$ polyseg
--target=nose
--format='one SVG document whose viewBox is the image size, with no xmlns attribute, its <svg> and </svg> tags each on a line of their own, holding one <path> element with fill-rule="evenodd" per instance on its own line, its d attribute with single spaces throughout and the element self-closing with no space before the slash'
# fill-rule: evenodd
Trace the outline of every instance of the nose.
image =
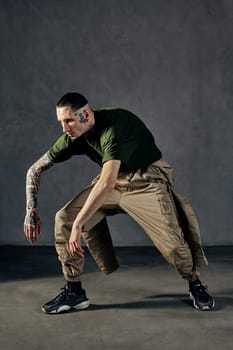
<svg viewBox="0 0 233 350">
<path fill-rule="evenodd" d="M 70 129 L 68 124 L 66 123 L 62 123 L 62 126 L 63 132 L 68 132 Z"/>
</svg>

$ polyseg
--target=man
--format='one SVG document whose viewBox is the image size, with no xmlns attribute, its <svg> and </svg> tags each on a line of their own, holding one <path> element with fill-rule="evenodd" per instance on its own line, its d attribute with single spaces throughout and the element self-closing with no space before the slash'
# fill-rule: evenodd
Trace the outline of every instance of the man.
<svg viewBox="0 0 233 350">
<path fill-rule="evenodd" d="M 127 213 L 142 227 L 167 261 L 175 267 L 182 277 L 188 281 L 190 294 L 194 307 L 201 310 L 209 310 L 214 308 L 214 300 L 207 292 L 206 288 L 201 284 L 196 267 L 208 265 L 201 244 L 198 225 L 191 207 L 185 198 L 181 197 L 173 191 L 173 179 L 172 168 L 162 159 L 162 155 L 155 143 L 152 134 L 138 117 L 129 111 L 121 109 L 110 109 L 92 110 L 88 104 L 87 98 L 78 93 L 72 92 L 64 95 L 58 102 L 56 106 L 57 118 L 63 129 L 63 134 L 49 150 L 34 164 L 30 167 L 27 173 L 26 188 L 27 202 L 24 232 L 29 242 L 35 243 L 38 239 L 41 229 L 40 219 L 37 206 L 39 183 L 41 173 L 55 164 L 66 160 L 75 155 L 85 154 L 102 167 L 102 171 L 92 184 L 67 204 L 56 214 L 55 225 L 55 240 L 56 248 L 66 282 L 65 286 L 60 294 L 41 307 L 45 313 L 57 313 L 72 309 L 86 309 L 89 305 L 89 301 L 81 284 L 80 276 L 83 271 L 84 259 L 84 253 L 80 241 L 82 235 L 88 247 L 100 268 L 106 273 L 112 273 L 118 266 L 105 216 L 120 213 Z"/>
</svg>

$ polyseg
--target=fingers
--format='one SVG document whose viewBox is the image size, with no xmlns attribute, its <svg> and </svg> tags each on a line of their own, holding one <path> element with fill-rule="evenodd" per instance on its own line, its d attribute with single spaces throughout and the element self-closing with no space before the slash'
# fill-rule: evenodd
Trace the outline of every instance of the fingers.
<svg viewBox="0 0 233 350">
<path fill-rule="evenodd" d="M 27 239 L 30 243 L 35 243 L 38 239 L 39 234 L 40 236 L 41 230 L 41 225 L 40 221 L 35 225 L 29 224 L 25 224 L 24 227 L 24 232 Z"/>
<path fill-rule="evenodd" d="M 41 229 L 42 225 L 41 224 L 41 220 L 39 219 L 36 224 L 36 230 L 37 238 L 41 233 Z"/>
<path fill-rule="evenodd" d="M 25 225 L 24 231 L 27 239 L 30 243 L 34 243 L 35 239 L 36 239 L 35 228 L 34 229 L 33 225 L 27 225 L 29 224 Z"/>
<path fill-rule="evenodd" d="M 82 259 L 84 258 L 84 251 L 80 245 L 80 243 L 76 241 L 73 241 L 69 243 L 70 251 L 73 256 L 77 256 Z"/>
</svg>

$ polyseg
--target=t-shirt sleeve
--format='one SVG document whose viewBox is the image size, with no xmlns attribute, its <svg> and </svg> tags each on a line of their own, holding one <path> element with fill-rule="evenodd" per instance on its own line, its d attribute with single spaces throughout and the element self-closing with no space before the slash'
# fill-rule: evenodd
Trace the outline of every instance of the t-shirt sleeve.
<svg viewBox="0 0 233 350">
<path fill-rule="evenodd" d="M 103 138 L 102 145 L 102 152 L 103 150 L 102 162 L 103 164 L 108 161 L 111 160 L 120 160 L 120 147 L 116 133 L 115 127 L 111 127 L 107 132 L 105 130 L 104 140 Z"/>
<path fill-rule="evenodd" d="M 101 136 L 102 144 L 101 142 L 102 154 L 102 162 L 104 163 L 110 160 L 120 160 L 127 168 L 136 169 L 146 166 L 161 158 L 161 153 L 155 144 L 153 136 L 149 130 L 141 120 L 135 115 L 128 111 L 120 109 L 115 109 L 112 113 L 111 125 L 105 129 Z"/>
<path fill-rule="evenodd" d="M 127 139 L 123 139 L 120 132 L 119 128 L 116 126 L 111 126 L 113 127 L 109 128 L 105 135 L 103 145 L 102 143 L 103 155 L 102 162 L 103 164 L 108 161 L 111 160 L 119 160 L 127 164 L 131 158 L 132 154 L 136 147 L 136 143 L 135 140 L 129 138 Z"/>
<path fill-rule="evenodd" d="M 54 144 L 48 151 L 47 153 L 48 157 L 53 163 L 57 163 L 65 161 L 72 157 L 74 154 L 73 152 L 72 141 L 67 135 L 63 134 Z"/>
</svg>

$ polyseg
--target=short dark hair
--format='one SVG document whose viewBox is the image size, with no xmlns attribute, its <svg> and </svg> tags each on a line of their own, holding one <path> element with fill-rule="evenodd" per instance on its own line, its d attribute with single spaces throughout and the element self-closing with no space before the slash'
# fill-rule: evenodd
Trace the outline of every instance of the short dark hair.
<svg viewBox="0 0 233 350">
<path fill-rule="evenodd" d="M 88 102 L 88 100 L 82 95 L 76 92 L 69 92 L 60 98 L 56 105 L 56 107 L 69 107 L 74 111 L 81 108 L 87 104 Z"/>
</svg>

